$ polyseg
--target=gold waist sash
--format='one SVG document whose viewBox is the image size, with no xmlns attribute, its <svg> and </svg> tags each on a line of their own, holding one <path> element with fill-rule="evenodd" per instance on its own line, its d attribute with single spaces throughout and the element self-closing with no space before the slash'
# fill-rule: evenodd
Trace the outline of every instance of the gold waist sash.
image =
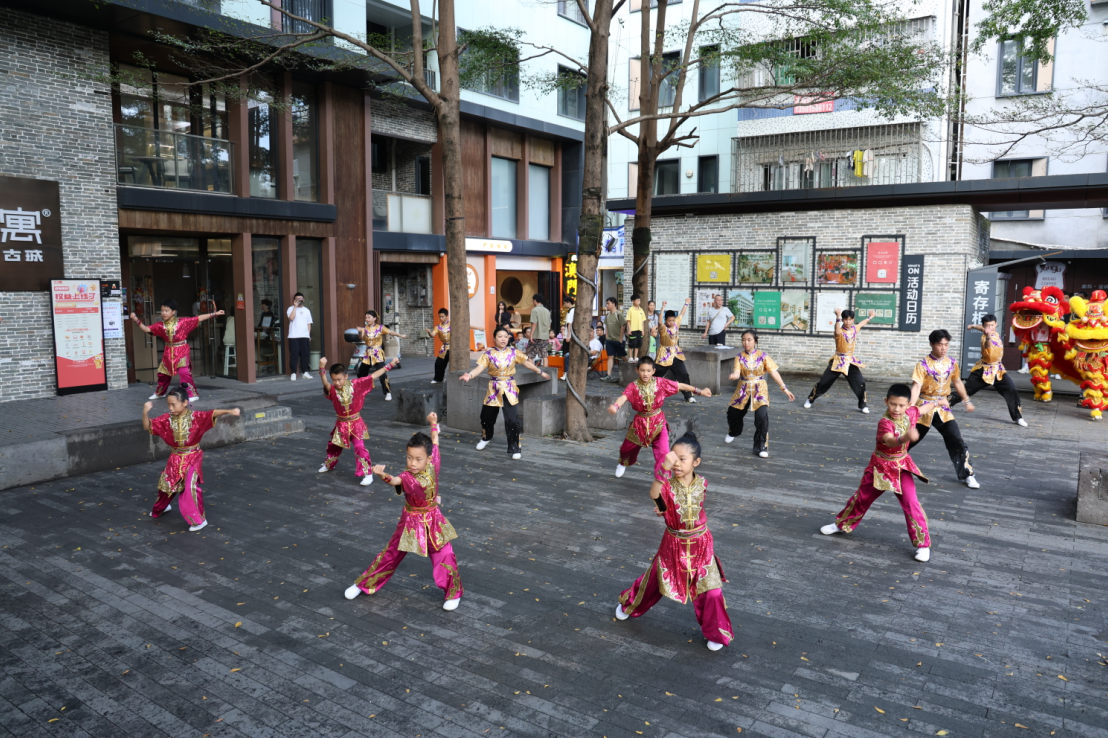
<svg viewBox="0 0 1108 738">
<path fill-rule="evenodd" d="M 187 455 L 199 450 L 199 444 L 194 445 L 181 447 L 175 447 L 171 449 L 171 454 L 176 455 Z"/>
<path fill-rule="evenodd" d="M 416 507 L 409 504 L 405 503 L 404 509 L 406 512 L 419 514 L 431 512 L 433 510 L 439 507 L 437 499 L 431 502 L 428 506 L 422 507 Z"/>
<path fill-rule="evenodd" d="M 358 419 L 360 418 L 360 413 L 356 413 L 346 416 L 339 415 L 337 418 L 340 421 L 348 421 Z"/>
<path fill-rule="evenodd" d="M 636 417 L 643 418 L 648 418 L 653 417 L 663 412 L 663 408 L 660 408 L 655 410 L 643 412 L 636 412 Z"/>
<path fill-rule="evenodd" d="M 890 454 L 883 452 L 879 451 L 875 451 L 875 455 L 883 459 L 891 461 L 897 461 L 904 458 L 908 456 L 908 452 L 905 452 L 897 454 Z"/>
<path fill-rule="evenodd" d="M 178 347 L 187 345 L 187 341 L 179 341 L 177 342 L 171 342 L 166 344 L 167 347 Z"/>
<path fill-rule="evenodd" d="M 738 380 L 744 383 L 751 384 L 765 381 L 765 375 L 761 375 L 753 378 L 743 379 Z"/>
<path fill-rule="evenodd" d="M 940 401 L 944 403 L 948 400 L 948 395 L 935 395 L 921 394 L 920 399 L 930 402 L 940 403 Z"/>
<path fill-rule="evenodd" d="M 692 530 L 678 530 L 667 526 L 666 530 L 669 534 L 681 539 L 690 539 L 698 537 L 708 531 L 706 525 L 702 525 Z"/>
</svg>

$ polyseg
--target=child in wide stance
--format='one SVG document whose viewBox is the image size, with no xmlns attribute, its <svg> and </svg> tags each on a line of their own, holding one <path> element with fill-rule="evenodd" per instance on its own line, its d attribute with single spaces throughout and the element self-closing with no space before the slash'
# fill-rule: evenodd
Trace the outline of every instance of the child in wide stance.
<svg viewBox="0 0 1108 738">
<path fill-rule="evenodd" d="M 835 522 L 820 528 L 822 534 L 850 533 L 859 524 L 871 505 L 886 491 L 894 491 L 903 510 L 910 540 L 917 549 L 914 559 L 923 562 L 929 561 L 930 540 L 926 515 L 917 498 L 915 483 L 916 476 L 926 484 L 928 480 L 922 474 L 908 453 L 909 445 L 920 438 L 916 425 L 921 414 L 933 409 L 932 403 L 925 403 L 921 406 L 910 406 L 911 390 L 906 384 L 893 384 L 888 391 L 886 399 L 887 413 L 879 420 L 875 450 L 863 475 L 860 486 L 837 516 Z"/>
<path fill-rule="evenodd" d="M 408 552 L 431 559 L 434 582 L 445 592 L 444 610 L 451 611 L 457 608 L 463 593 L 455 555 L 450 541 L 458 536 L 455 530 L 439 509 L 438 480 L 440 468 L 438 414 L 430 413 L 428 417 L 431 434 L 415 433 L 407 444 L 407 469 L 397 477 L 386 474 L 383 465 L 376 465 L 372 471 L 405 496 L 405 505 L 396 529 L 387 545 L 366 570 L 345 593 L 346 599 L 353 599 L 361 593 L 373 594 L 385 585 Z"/>
<path fill-rule="evenodd" d="M 207 524 L 204 512 L 201 485 L 203 481 L 202 469 L 203 451 L 198 447 L 201 439 L 206 432 L 214 427 L 217 418 L 223 415 L 240 416 L 240 409 L 218 409 L 210 411 L 194 411 L 190 409 L 188 390 L 182 386 L 169 391 L 166 398 L 169 413 L 150 419 L 148 415 L 153 406 L 153 401 L 146 402 L 143 408 L 142 422 L 145 431 L 162 438 L 171 449 L 171 455 L 158 481 L 158 495 L 150 516 L 156 519 L 171 509 L 171 500 L 179 494 L 180 511 L 193 532 L 203 529 Z"/>
<path fill-rule="evenodd" d="M 649 492 L 658 509 L 657 515 L 665 519 L 666 529 L 660 546 L 647 571 L 620 595 L 614 615 L 620 620 L 642 616 L 664 596 L 683 604 L 692 599 L 696 617 L 708 642 L 709 650 L 716 651 L 729 644 L 734 637 L 721 588 L 726 579 L 714 549 L 713 539 L 703 507 L 707 481 L 693 471 L 700 463 L 701 450 L 695 434 L 685 433 L 666 456 L 658 475 Z"/>
<path fill-rule="evenodd" d="M 394 359 L 368 376 L 360 376 L 352 381 L 348 379 L 346 365 L 339 363 L 334 364 L 329 371 L 325 371 L 327 359 L 323 356 L 318 364 L 324 395 L 332 401 L 337 417 L 326 452 L 326 458 L 318 473 L 326 473 L 334 468 L 343 449 L 353 448 L 356 456 L 356 476 L 361 477 L 360 486 L 369 486 L 373 480 L 371 472 L 372 460 L 363 442 L 370 437 L 360 413 L 366 397 L 374 388 L 374 380 L 385 374 L 397 363 L 398 359 Z"/>
</svg>

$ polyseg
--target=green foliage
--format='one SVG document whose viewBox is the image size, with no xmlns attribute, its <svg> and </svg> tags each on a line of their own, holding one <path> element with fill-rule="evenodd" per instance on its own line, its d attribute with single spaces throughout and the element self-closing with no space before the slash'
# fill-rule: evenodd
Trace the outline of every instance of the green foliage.
<svg viewBox="0 0 1108 738">
<path fill-rule="evenodd" d="M 519 85 L 519 67 L 522 30 L 515 28 L 484 27 L 474 30 L 459 29 L 457 41 L 459 50 L 459 75 L 461 87 L 469 89 L 496 90 Z"/>
<path fill-rule="evenodd" d="M 1028 50 L 1024 55 L 1039 61 L 1049 62 L 1052 58 L 1047 42 L 1065 30 L 1080 27 L 1087 19 L 1085 0 L 986 0 L 981 8 L 988 14 L 985 19 L 976 24 L 977 35 L 970 49 L 975 53 L 979 53 L 987 46 L 1006 38 L 1021 37 L 1027 40 Z"/>
</svg>

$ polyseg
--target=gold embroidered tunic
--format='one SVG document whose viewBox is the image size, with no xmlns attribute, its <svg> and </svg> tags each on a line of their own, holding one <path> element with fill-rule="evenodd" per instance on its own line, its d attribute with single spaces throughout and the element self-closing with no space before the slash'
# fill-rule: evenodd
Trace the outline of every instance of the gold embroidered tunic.
<svg viewBox="0 0 1108 738">
<path fill-rule="evenodd" d="M 659 348 L 656 361 L 657 366 L 671 366 L 674 359 L 685 361 L 685 356 L 682 349 L 678 344 L 679 338 L 679 327 L 675 325 L 671 327 L 663 323 L 659 326 L 658 343 Z"/>
<path fill-rule="evenodd" d="M 768 387 L 765 375 L 777 371 L 779 367 L 769 355 L 757 348 L 753 354 L 742 352 L 734 360 L 732 373 L 740 373 L 740 378 L 730 401 L 730 407 L 742 409 L 749 404 L 749 411 L 756 411 L 759 407 L 769 404 Z"/>
<path fill-rule="evenodd" d="M 437 551 L 459 535 L 440 510 L 437 489 L 438 478 L 441 464 L 438 444 L 432 450 L 429 466 L 419 473 L 405 471 L 399 475 L 401 489 L 406 500 L 399 524 L 402 530 L 399 545 L 400 550 L 427 557 L 430 550 Z"/>
<path fill-rule="evenodd" d="M 477 365 L 485 367 L 490 379 L 486 397 L 482 405 L 492 407 L 503 407 L 504 399 L 513 406 L 519 403 L 519 390 L 514 379 L 517 364 L 522 364 L 528 361 L 526 355 L 522 352 L 510 347 L 504 349 L 488 348 L 477 360 Z"/>
<path fill-rule="evenodd" d="M 991 386 L 995 380 L 1003 377 L 1006 371 L 1002 363 L 1004 348 L 1003 341 L 998 332 L 994 331 L 991 335 L 987 333 L 983 334 L 981 340 L 981 357 L 971 369 L 971 373 L 982 369 L 982 380 Z"/>
<path fill-rule="evenodd" d="M 840 333 L 835 336 L 836 352 L 831 359 L 831 371 L 847 375 L 851 366 L 856 366 L 863 369 L 865 365 L 854 356 L 854 351 L 859 330 L 857 326 L 853 326 L 849 329 L 842 328 Z"/>
<path fill-rule="evenodd" d="M 441 340 L 442 344 L 435 358 L 444 358 L 450 349 L 450 333 L 451 329 L 449 323 L 443 325 L 441 323 L 434 328 L 432 335 L 432 339 L 436 336 Z"/>
<path fill-rule="evenodd" d="M 936 406 L 920 416 L 918 423 L 927 427 L 931 426 L 932 418 L 936 413 L 945 423 L 955 419 L 948 404 L 951 391 L 952 377 L 956 376 L 957 368 L 957 361 L 948 356 L 938 359 L 928 355 L 917 364 L 912 375 L 912 382 L 922 385 L 916 405 L 921 406 L 925 403 L 932 403 Z"/>
</svg>

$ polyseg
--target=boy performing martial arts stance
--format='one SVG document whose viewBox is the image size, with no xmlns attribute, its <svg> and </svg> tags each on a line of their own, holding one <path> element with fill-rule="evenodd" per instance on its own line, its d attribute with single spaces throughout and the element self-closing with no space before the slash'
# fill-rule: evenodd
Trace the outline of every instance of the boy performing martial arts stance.
<svg viewBox="0 0 1108 738">
<path fill-rule="evenodd" d="M 647 571 L 637 579 L 631 587 L 620 594 L 615 613 L 618 620 L 642 616 L 664 596 L 683 604 L 693 600 L 694 611 L 710 650 L 716 651 L 733 641 L 732 628 L 721 589 L 726 580 L 718 558 L 714 554 L 714 544 L 703 507 L 707 484 L 694 470 L 700 463 L 700 446 L 694 434 L 685 433 L 666 456 L 661 469 L 650 490 L 650 496 L 658 507 L 657 516 L 664 517 L 666 528 L 660 546 Z"/>
<path fill-rule="evenodd" d="M 180 373 L 182 386 L 187 388 L 189 402 L 195 402 L 198 398 L 191 372 L 190 349 L 187 340 L 188 336 L 199 324 L 213 317 L 226 314 L 222 310 L 193 317 L 177 318 L 177 304 L 172 298 L 162 302 L 160 309 L 162 321 L 148 326 L 143 324 L 137 314 L 132 312 L 131 317 L 135 324 L 145 333 L 154 335 L 163 339 L 165 343 L 162 360 L 157 369 L 157 390 L 149 399 L 153 400 L 165 396 L 173 375 Z"/>
<path fill-rule="evenodd" d="M 319 370 L 324 396 L 330 399 L 338 416 L 327 448 L 325 461 L 317 472 L 324 473 L 331 471 L 335 466 L 343 449 L 353 448 L 356 456 L 356 476 L 361 477 L 361 486 L 369 486 L 373 480 L 371 472 L 371 457 L 363 442 L 369 439 L 368 429 L 360 415 L 366 397 L 373 389 L 375 380 L 395 366 L 397 359 L 392 360 L 368 376 L 356 378 L 352 381 L 348 379 L 346 365 L 339 363 L 332 365 L 329 372 L 325 371 L 327 359 L 322 357 L 319 364 Z"/>
<path fill-rule="evenodd" d="M 921 414 L 932 410 L 933 406 L 928 402 L 919 407 L 910 405 L 911 390 L 906 384 L 895 384 L 890 387 L 886 399 L 887 412 L 878 423 L 876 447 L 857 490 L 837 516 L 835 522 L 820 528 L 822 534 L 849 533 L 856 528 L 872 504 L 886 491 L 894 491 L 903 510 L 910 540 L 917 549 L 914 559 L 924 562 L 928 561 L 930 541 L 926 515 L 918 500 L 915 484 L 916 476 L 924 483 L 928 481 L 922 474 L 908 453 L 909 445 L 920 437 L 916 424 Z"/>
<path fill-rule="evenodd" d="M 981 357 L 972 369 L 969 379 L 965 383 L 966 394 L 971 397 L 982 389 L 991 386 L 1005 399 L 1012 421 L 1026 428 L 1028 423 L 1023 419 L 1018 391 L 1002 363 L 1004 347 L 1002 338 L 996 330 L 997 320 L 995 315 L 989 314 L 983 316 L 981 325 L 968 325 L 966 329 L 982 332 L 981 347 Z M 961 402 L 961 397 L 953 396 L 950 402 L 951 407 Z"/>
<path fill-rule="evenodd" d="M 779 373 L 777 364 L 769 355 L 757 348 L 758 337 L 754 329 L 745 329 L 741 338 L 743 350 L 734 360 L 732 373 L 728 377 L 738 382 L 727 411 L 728 432 L 724 440 L 730 445 L 743 431 L 744 419 L 748 411 L 753 411 L 755 416 L 755 431 L 752 451 L 762 458 L 768 458 L 769 417 L 768 410 L 769 403 L 768 388 L 765 375 L 770 375 L 790 401 L 795 401 L 795 396 L 789 391 Z"/>
<path fill-rule="evenodd" d="M 636 463 L 641 448 L 652 447 L 655 460 L 653 475 L 658 476 L 663 459 L 670 450 L 667 424 L 663 408 L 665 399 L 681 391 L 689 391 L 696 395 L 712 396 L 710 389 L 701 390 L 691 385 L 655 377 L 655 361 L 648 356 L 642 356 L 636 368 L 639 379 L 627 386 L 623 394 L 609 406 L 608 413 L 615 415 L 625 402 L 629 402 L 636 412 L 620 450 L 620 459 L 615 471 L 615 477 L 622 477 L 628 467 Z"/>
<path fill-rule="evenodd" d="M 408 339 L 406 335 L 391 330 L 380 324 L 378 313 L 372 309 L 365 312 L 364 327 L 358 330 L 366 349 L 357 371 L 357 377 L 361 379 L 385 366 L 384 349 L 384 337 L 389 334 L 399 338 Z M 381 381 L 385 395 L 383 400 L 392 401 L 391 388 L 387 375 Z"/>
<path fill-rule="evenodd" d="M 405 498 L 405 504 L 397 527 L 386 547 L 345 593 L 346 599 L 353 599 L 361 593 L 374 594 L 386 584 L 408 552 L 430 558 L 434 581 L 445 593 L 444 610 L 456 610 L 463 593 L 455 555 L 450 541 L 458 536 L 455 530 L 439 509 L 438 481 L 440 469 L 438 417 L 434 412 L 427 417 L 430 424 L 431 437 L 421 432 L 413 435 L 406 446 L 407 470 L 395 477 L 384 472 L 384 465 L 375 466 L 373 471 Z"/>
<path fill-rule="evenodd" d="M 910 444 L 909 449 L 914 448 L 926 435 L 933 425 L 942 436 L 958 478 L 973 490 L 980 487 L 974 475 L 967 448 L 948 403 L 952 384 L 964 403 L 968 412 L 973 412 L 975 408 L 967 393 L 959 374 L 957 361 L 948 356 L 950 333 L 944 329 L 938 329 L 928 334 L 932 352 L 917 364 L 912 375 L 911 405 L 924 407 L 931 405 L 930 409 L 922 410 L 915 426 L 920 436 Z"/>
<path fill-rule="evenodd" d="M 483 403 L 480 418 L 482 429 L 482 439 L 476 446 L 477 450 L 483 450 L 492 439 L 497 418 L 502 406 L 504 411 L 504 423 L 508 446 L 508 453 L 515 459 L 521 459 L 520 433 L 522 424 L 518 413 L 519 391 L 514 378 L 517 364 L 521 364 L 549 380 L 548 375 L 517 349 L 508 347 L 510 332 L 505 326 L 498 326 L 494 331 L 495 346 L 486 350 L 479 358 L 475 369 L 462 375 L 461 379 L 467 383 L 488 368 L 490 378 L 488 391 Z"/>
<path fill-rule="evenodd" d="M 854 311 L 835 308 L 836 319 L 834 329 L 836 349 L 822 376 L 812 390 L 803 407 L 810 408 L 817 398 L 826 393 L 841 375 L 846 377 L 848 384 L 858 399 L 858 407 L 862 413 L 869 413 L 866 398 L 865 379 L 861 371 L 864 365 L 853 355 L 859 330 L 867 325 L 877 314 L 871 309 L 867 318 L 856 324 Z"/>
<path fill-rule="evenodd" d="M 201 485 L 203 481 L 202 468 L 203 452 L 199 447 L 200 440 L 206 432 L 214 427 L 217 418 L 223 415 L 240 416 L 240 409 L 218 409 L 210 411 L 194 411 L 190 409 L 186 389 L 179 387 L 170 390 L 166 398 L 169 412 L 151 420 L 148 415 L 153 406 L 153 401 L 146 402 L 143 408 L 142 423 L 146 431 L 163 439 L 171 449 L 171 455 L 158 481 L 158 494 L 150 516 L 156 519 L 171 509 L 171 501 L 177 494 L 181 513 L 190 526 L 189 531 L 199 531 L 206 526 Z"/>
<path fill-rule="evenodd" d="M 671 371 L 675 380 L 679 382 L 690 383 L 689 377 L 685 364 L 685 356 L 679 344 L 679 326 L 682 322 L 692 299 L 687 297 L 680 313 L 665 309 L 667 302 L 663 301 L 662 305 L 664 316 L 662 323 L 651 328 L 651 335 L 658 339 L 658 352 L 655 360 L 657 376 L 661 378 Z M 682 392 L 687 403 L 696 403 L 695 399 L 690 392 Z"/>
</svg>

